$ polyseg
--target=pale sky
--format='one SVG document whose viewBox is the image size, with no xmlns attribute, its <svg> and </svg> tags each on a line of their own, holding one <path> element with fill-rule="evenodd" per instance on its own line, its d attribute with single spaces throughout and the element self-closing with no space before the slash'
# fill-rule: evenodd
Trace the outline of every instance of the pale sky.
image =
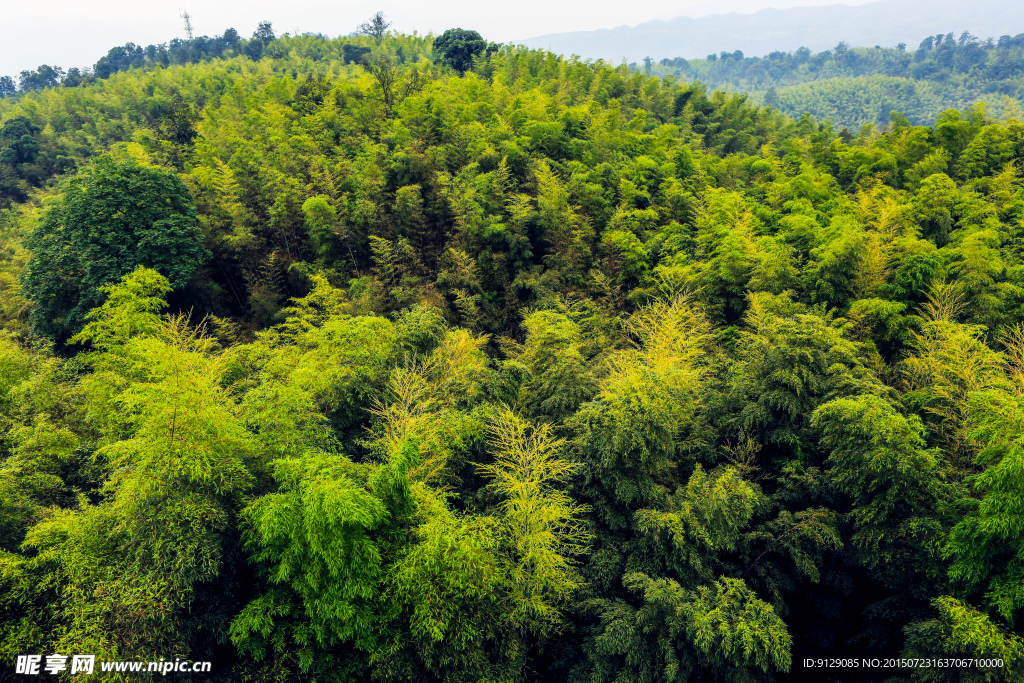
<svg viewBox="0 0 1024 683">
<path fill-rule="evenodd" d="M 0 75 L 12 75 L 45 63 L 66 68 L 90 66 L 111 47 L 130 41 L 143 46 L 185 36 L 180 15 L 186 9 L 191 16 L 195 34 L 213 36 L 232 26 L 244 37 L 250 36 L 260 20 L 271 20 L 277 34 L 296 31 L 322 33 L 332 37 L 349 33 L 376 11 L 382 9 L 393 22 L 393 28 L 403 32 L 437 33 L 455 27 L 478 30 L 488 41 L 514 42 L 549 33 L 633 25 L 656 19 L 669 19 L 684 15 L 697 16 L 734 11 L 751 12 L 770 7 L 780 8 L 829 4 L 861 5 L 871 0 L 634 0 L 519 0 L 492 4 L 477 0 L 435 0 L 427 3 L 408 0 L 358 0 L 351 2 L 312 0 L 267 1 L 187 0 L 0 0 Z"/>
</svg>

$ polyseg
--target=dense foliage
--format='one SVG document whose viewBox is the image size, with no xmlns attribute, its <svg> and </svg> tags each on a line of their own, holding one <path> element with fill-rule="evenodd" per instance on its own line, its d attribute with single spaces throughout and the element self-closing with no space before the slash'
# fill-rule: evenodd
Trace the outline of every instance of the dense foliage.
<svg viewBox="0 0 1024 683">
<path fill-rule="evenodd" d="M 472 68 L 474 59 L 479 58 L 487 51 L 487 43 L 478 32 L 455 28 L 446 31 L 433 40 L 433 50 L 437 61 L 450 67 L 461 74 Z"/>
<path fill-rule="evenodd" d="M 101 288 L 120 279 L 140 264 L 156 269 L 167 277 L 172 287 L 183 288 L 206 256 L 195 210 L 186 186 L 174 173 L 139 165 L 133 161 L 115 162 L 108 157 L 102 157 L 81 174 L 68 182 L 59 201 L 47 211 L 46 215 L 25 243 L 34 255 L 23 283 L 25 296 L 34 304 L 30 319 L 36 331 L 62 341 L 79 331 L 89 310 L 102 303 Z"/>
<path fill-rule="evenodd" d="M 76 88 L 52 87 L 0 101 L 0 254 L 0 658 L 29 653 L 95 653 L 102 659 L 213 659 L 213 681 L 569 681 L 807 680 L 804 657 L 999 657 L 1003 667 L 842 671 L 843 680 L 1020 680 L 1024 673 L 1024 451 L 1024 122 L 993 122 L 981 109 L 943 112 L 930 128 L 897 116 L 884 132 L 868 128 L 855 135 L 751 105 L 745 99 L 609 66 L 508 47 L 477 53 L 462 75 L 427 38 L 386 33 L 332 41 L 313 36 L 269 37 L 255 50 L 199 63 L 133 68 Z"/>
<path fill-rule="evenodd" d="M 648 72 L 661 76 L 672 74 L 689 81 L 701 81 L 710 87 L 750 93 L 753 101 L 773 106 L 795 118 L 806 112 L 817 118 L 856 130 L 866 124 L 888 124 L 891 111 L 900 111 L 915 124 L 931 125 L 942 111 L 954 107 L 962 109 L 984 101 L 995 114 L 1016 109 L 1024 98 L 1024 34 L 982 41 L 966 32 L 957 37 L 952 33 L 925 37 L 916 51 L 909 51 L 904 44 L 894 48 L 859 48 L 840 43 L 834 49 L 815 54 L 805 47 L 793 52 L 774 52 L 764 57 L 746 57 L 740 51 L 711 54 L 704 60 L 666 59 L 646 65 Z"/>
</svg>

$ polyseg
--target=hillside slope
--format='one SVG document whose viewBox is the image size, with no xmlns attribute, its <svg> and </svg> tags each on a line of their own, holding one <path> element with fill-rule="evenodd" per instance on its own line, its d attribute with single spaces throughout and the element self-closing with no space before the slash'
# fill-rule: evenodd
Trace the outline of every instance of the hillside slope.
<svg viewBox="0 0 1024 683">
<path fill-rule="evenodd" d="M 851 132 L 751 105 L 746 98 L 534 50 L 494 46 L 475 35 L 275 38 L 266 24 L 250 40 L 215 38 L 218 57 L 182 44 L 173 55 L 113 50 L 108 76 L 0 99 L 0 650 L 4 666 L 62 665 L 57 653 L 96 655 L 97 663 L 163 661 L 170 668 L 208 663 L 202 681 L 448 682 L 803 681 L 818 677 L 807 659 L 910 658 L 944 666 L 886 671 L 912 680 L 1019 681 L 1024 669 L 1024 599 L 1019 590 L 1024 549 L 1024 122 L 950 110 L 928 127 L 897 118 L 886 128 Z M 877 681 L 878 668 L 843 668 L 843 681 Z"/>
<path fill-rule="evenodd" d="M 805 48 L 792 52 L 773 52 L 764 58 L 725 52 L 702 59 L 666 59 L 644 66 L 653 74 L 663 77 L 671 75 L 687 82 L 702 82 L 709 87 L 749 93 L 754 102 L 771 105 L 796 118 L 807 112 L 816 118 L 854 129 L 866 124 L 886 124 L 892 111 L 901 112 L 916 124 L 931 124 L 944 109 L 965 108 L 982 102 L 993 116 L 1010 115 L 1024 98 L 1024 34 L 983 41 L 964 31 L 959 37 L 952 33 L 927 36 L 914 51 L 901 48 L 851 48 L 846 42 L 816 54 Z"/>
</svg>

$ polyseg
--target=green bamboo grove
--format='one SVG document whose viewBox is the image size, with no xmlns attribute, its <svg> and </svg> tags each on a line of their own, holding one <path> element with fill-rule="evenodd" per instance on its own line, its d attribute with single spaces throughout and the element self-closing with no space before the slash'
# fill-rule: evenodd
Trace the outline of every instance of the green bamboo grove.
<svg viewBox="0 0 1024 683">
<path fill-rule="evenodd" d="M 488 42 L 465 30 L 444 36 L 258 36 L 183 64 L 146 60 L 70 87 L 44 87 L 0 100 L 0 664 L 7 675 L 19 654 L 90 653 L 107 660 L 187 659 L 213 662 L 205 681 L 670 682 L 675 681 L 1022 681 L 1024 667 L 1024 122 L 974 109 L 945 111 L 928 127 L 899 116 L 854 135 L 673 79 Z M 976 658 L 998 667 L 808 670 L 807 658 Z"/>
</svg>

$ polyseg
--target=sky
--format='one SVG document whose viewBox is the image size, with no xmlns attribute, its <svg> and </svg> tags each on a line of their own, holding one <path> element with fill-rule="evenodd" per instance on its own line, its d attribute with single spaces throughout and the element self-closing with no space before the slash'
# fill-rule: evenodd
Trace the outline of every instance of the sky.
<svg viewBox="0 0 1024 683">
<path fill-rule="evenodd" d="M 299 32 L 322 33 L 332 37 L 347 34 L 379 9 L 393 21 L 393 28 L 402 32 L 437 33 L 455 27 L 478 30 L 488 41 L 514 42 L 549 33 L 607 28 L 681 16 L 700 16 L 731 11 L 752 12 L 769 7 L 781 8 L 841 3 L 834 0 L 633 0 L 519 0 L 499 3 L 476 0 L 377 0 L 373 2 L 326 0 L 248 0 L 244 4 L 235 0 L 78 0 L 0 0 L 3 19 L 0 42 L 0 75 L 16 76 L 20 71 L 47 64 L 64 68 L 90 66 L 110 48 L 130 41 L 142 45 L 165 42 L 175 37 L 185 38 L 181 13 L 188 10 L 196 35 L 215 35 L 232 26 L 243 36 L 250 36 L 260 20 L 271 20 L 277 34 Z M 840 0 L 842 4 L 863 4 L 872 0 Z"/>
</svg>

